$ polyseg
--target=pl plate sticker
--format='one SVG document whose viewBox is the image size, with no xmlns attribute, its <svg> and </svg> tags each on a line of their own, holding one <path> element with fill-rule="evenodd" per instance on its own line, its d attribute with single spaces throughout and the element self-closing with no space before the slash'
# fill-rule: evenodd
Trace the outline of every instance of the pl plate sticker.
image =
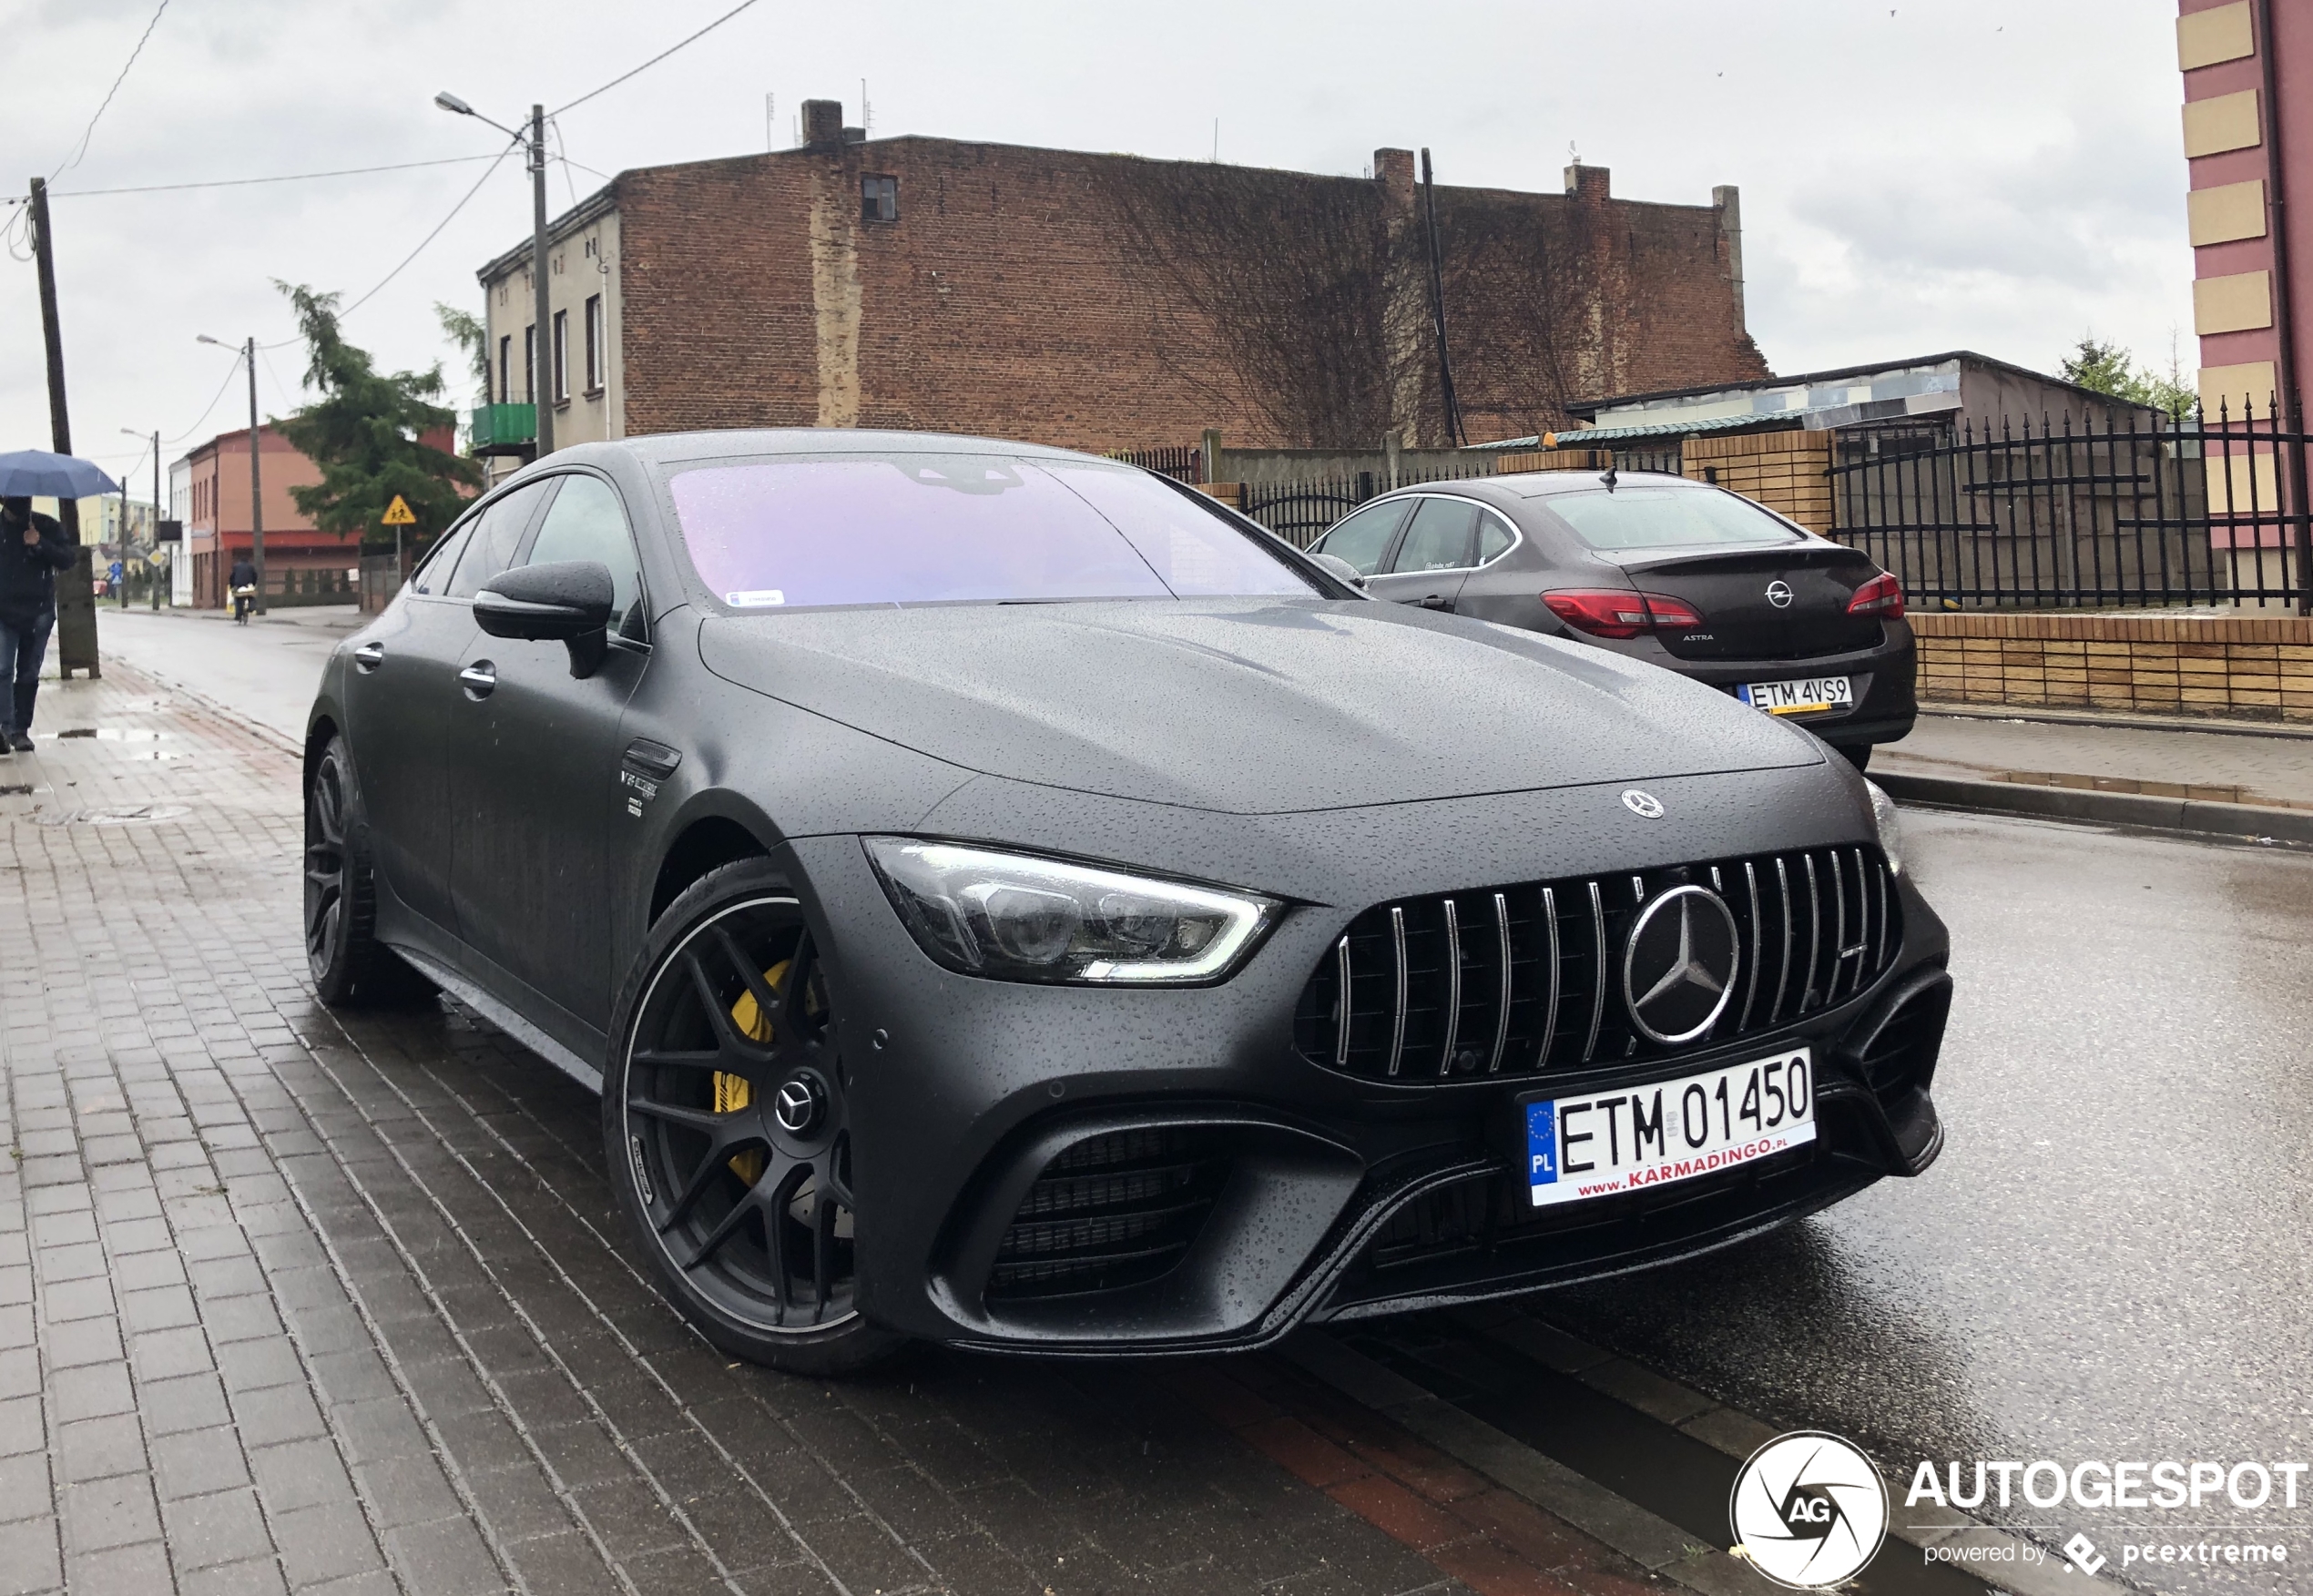
<svg viewBox="0 0 2313 1596">
<path fill-rule="evenodd" d="M 1780 1436 L 1755 1452 L 1738 1473 L 1729 1502 L 1731 1530 L 1737 1545 L 1761 1574 L 1784 1587 L 1804 1591 L 1824 1590 L 1852 1578 L 1870 1563 L 1885 1539 L 1889 1512 L 1885 1486 L 1869 1458 L 1850 1443 L 1829 1433 L 1807 1431 Z"/>
</svg>

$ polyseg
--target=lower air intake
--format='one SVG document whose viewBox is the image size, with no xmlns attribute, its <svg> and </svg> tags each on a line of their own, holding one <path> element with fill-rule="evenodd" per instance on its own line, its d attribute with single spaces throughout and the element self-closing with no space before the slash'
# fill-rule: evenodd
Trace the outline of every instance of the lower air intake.
<svg viewBox="0 0 2313 1596">
<path fill-rule="evenodd" d="M 1214 1205 L 1228 1166 L 1225 1132 L 1197 1127 L 1168 1127 L 1116 1132 L 1079 1142 L 1053 1159 L 1030 1188 L 1000 1245 L 985 1292 L 991 1300 L 1043 1299 L 1116 1290 L 1153 1281 L 1171 1269 L 1193 1244 Z"/>
</svg>

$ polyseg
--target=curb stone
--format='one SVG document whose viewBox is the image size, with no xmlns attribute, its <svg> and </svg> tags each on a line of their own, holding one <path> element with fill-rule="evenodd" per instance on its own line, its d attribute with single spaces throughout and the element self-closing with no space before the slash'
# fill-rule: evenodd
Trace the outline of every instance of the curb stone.
<svg viewBox="0 0 2313 1596">
<path fill-rule="evenodd" d="M 2313 846 L 2313 812 L 2087 789 L 1873 772 L 1870 778 L 1898 802 L 2001 814 L 2134 827 L 2200 836 Z"/>
</svg>

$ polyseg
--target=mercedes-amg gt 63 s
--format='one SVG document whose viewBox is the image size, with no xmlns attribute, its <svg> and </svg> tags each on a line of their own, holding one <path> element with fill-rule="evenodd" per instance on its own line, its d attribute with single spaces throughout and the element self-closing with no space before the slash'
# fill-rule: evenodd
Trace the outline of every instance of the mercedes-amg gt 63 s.
<svg viewBox="0 0 2313 1596">
<path fill-rule="evenodd" d="M 720 1347 L 800 1372 L 856 1368 L 913 1337 L 995 1351 L 1110 1355 L 1253 1347 L 1309 1323 L 1514 1294 L 1689 1256 L 1788 1222 L 1934 1159 L 1942 1137 L 1930 1092 L 1949 1002 L 1946 932 L 1906 872 L 1888 801 L 1819 741 L 1672 671 L 1513 627 L 1382 602 L 1196 491 L 1115 463 L 1038 446 L 926 435 L 794 432 L 671 435 L 567 448 L 520 472 L 445 534 L 388 609 L 330 661 L 308 735 L 305 934 L 317 990 L 334 1005 L 446 991 L 601 1094 L 608 1174 L 665 1293 Z"/>
</svg>

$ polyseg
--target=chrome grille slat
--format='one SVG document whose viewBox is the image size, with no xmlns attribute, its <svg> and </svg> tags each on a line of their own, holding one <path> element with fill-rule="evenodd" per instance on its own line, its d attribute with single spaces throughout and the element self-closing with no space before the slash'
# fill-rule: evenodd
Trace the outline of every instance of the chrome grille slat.
<svg viewBox="0 0 2313 1596">
<path fill-rule="evenodd" d="M 1496 1030 L 1488 1069 L 1489 1075 L 1499 1071 L 1507 1043 L 1513 997 L 1513 950 L 1506 893 L 1498 891 L 1492 894 L 1497 931 L 1499 964 L 1498 968 Z"/>
<path fill-rule="evenodd" d="M 1555 1036 L 1562 989 L 1561 948 L 1554 889 L 1545 886 L 1542 890 L 1543 921 L 1546 932 L 1544 963 L 1547 998 L 1534 1068 L 1538 1071 L 1547 1067 L 1549 1054 Z"/>
<path fill-rule="evenodd" d="M 1581 1060 L 1587 1064 L 1594 1057 L 1604 1015 L 1607 951 L 1607 940 L 1605 912 L 1599 883 L 1595 879 L 1587 883 L 1595 940 L 1594 979 L 1588 1032 Z"/>
<path fill-rule="evenodd" d="M 1749 964 L 1743 1008 L 1737 1027 L 1738 1031 L 1748 1031 L 1757 995 L 1758 974 L 1763 954 L 1761 911 L 1756 869 L 1752 862 L 1745 861 L 1744 869 L 1751 944 Z M 1345 978 L 1342 991 L 1348 991 Z"/>
<path fill-rule="evenodd" d="M 1336 944 L 1338 1015 L 1335 1067 L 1347 1070 L 1354 1013 L 1352 974 L 1352 959 L 1350 936 L 1345 933 Z"/>
<path fill-rule="evenodd" d="M 1398 1075 L 1401 1062 L 1407 1011 L 1409 977 L 1403 908 L 1391 906 L 1390 916 L 1394 952 L 1394 998 L 1392 1011 L 1392 1037 L 1387 1072 L 1392 1079 Z"/>
<path fill-rule="evenodd" d="M 1501 887 L 1478 886 L 1371 906 L 1322 948 L 1294 1017 L 1295 1049 L 1310 1062 L 1353 1076 L 1422 1088 L 1476 1079 L 1545 1079 L 1766 1035 L 1854 1001 L 1878 984 L 1902 950 L 1900 885 L 1876 847 L 1854 843 Z M 1649 1042 L 1629 1018 L 1618 974 L 1635 917 L 1675 888 L 1695 884 L 1717 892 L 1736 921 L 1729 978 L 1742 986 L 1707 1035 L 1680 1048 Z"/>
<path fill-rule="evenodd" d="M 1452 1072 L 1459 1026 L 1462 983 L 1462 953 L 1457 902 L 1448 896 L 1443 901 L 1447 942 L 1447 992 L 1444 1032 L 1438 1073 L 1442 1077 Z"/>
</svg>

